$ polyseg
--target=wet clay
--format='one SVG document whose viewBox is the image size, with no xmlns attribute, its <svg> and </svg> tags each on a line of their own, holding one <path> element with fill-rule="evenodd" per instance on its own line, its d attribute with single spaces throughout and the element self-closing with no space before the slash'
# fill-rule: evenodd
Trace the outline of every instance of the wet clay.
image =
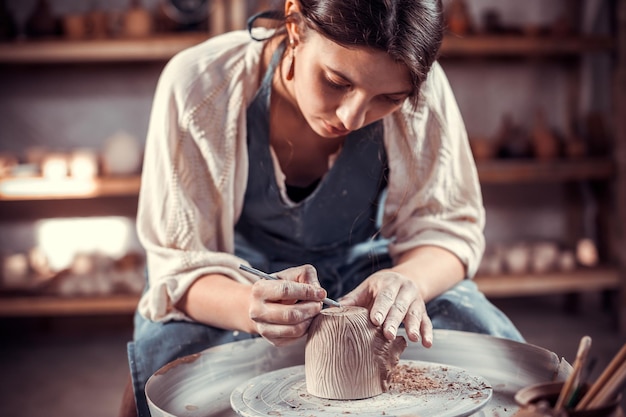
<svg viewBox="0 0 626 417">
<path fill-rule="evenodd" d="M 407 346 L 406 340 L 401 336 L 392 341 L 387 340 L 384 336 L 381 328 L 373 325 L 369 318 L 369 311 L 362 307 L 333 307 L 323 310 L 313 321 L 309 329 L 305 350 L 305 378 L 308 393 L 317 397 L 340 400 L 363 399 L 378 395 L 388 390 L 393 369 L 398 365 L 400 355 Z"/>
</svg>

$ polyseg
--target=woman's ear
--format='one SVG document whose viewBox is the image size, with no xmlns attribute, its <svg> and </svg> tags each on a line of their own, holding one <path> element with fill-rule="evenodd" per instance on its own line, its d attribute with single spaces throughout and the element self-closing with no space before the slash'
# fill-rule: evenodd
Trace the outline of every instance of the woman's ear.
<svg viewBox="0 0 626 417">
<path fill-rule="evenodd" d="M 301 21 L 300 14 L 300 4 L 298 0 L 285 0 L 285 12 L 286 20 L 285 24 L 290 44 L 295 45 L 299 44 L 300 38 L 300 29 L 299 25 Z"/>
</svg>

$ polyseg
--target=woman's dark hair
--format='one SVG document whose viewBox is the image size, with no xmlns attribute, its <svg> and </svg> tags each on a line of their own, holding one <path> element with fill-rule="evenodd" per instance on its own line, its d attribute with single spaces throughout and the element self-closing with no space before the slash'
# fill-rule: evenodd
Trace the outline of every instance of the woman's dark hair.
<svg viewBox="0 0 626 417">
<path fill-rule="evenodd" d="M 443 35 L 443 20 L 440 0 L 300 0 L 302 18 L 306 25 L 333 41 L 346 47 L 361 46 L 383 50 L 395 60 L 404 63 L 408 68 L 412 76 L 412 83 L 414 94 L 412 98 L 416 101 L 420 87 L 438 54 Z"/>
<path fill-rule="evenodd" d="M 412 102 L 417 104 L 420 87 L 432 65 L 437 58 L 443 35 L 443 21 L 441 0 L 299 0 L 301 13 L 297 15 L 286 16 L 285 19 L 304 24 L 308 28 L 345 47 L 369 47 L 385 51 L 393 59 L 406 65 L 410 71 L 413 89 Z"/>
</svg>

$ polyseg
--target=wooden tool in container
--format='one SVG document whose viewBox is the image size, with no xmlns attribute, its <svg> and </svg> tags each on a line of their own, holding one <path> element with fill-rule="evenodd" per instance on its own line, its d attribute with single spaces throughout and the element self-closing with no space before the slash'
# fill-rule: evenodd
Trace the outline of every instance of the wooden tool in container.
<svg viewBox="0 0 626 417">
<path fill-rule="evenodd" d="M 622 347 L 602 373 L 575 407 L 576 411 L 598 408 L 615 399 L 615 398 L 626 385 L 626 343 Z"/>
<path fill-rule="evenodd" d="M 573 367 L 573 370 L 563 386 L 554 408 L 554 412 L 558 412 L 566 406 L 574 393 L 576 387 L 579 383 L 580 375 L 586 361 L 591 344 L 591 338 L 588 336 L 584 336 L 580 341 L 578 350 Z"/>
</svg>

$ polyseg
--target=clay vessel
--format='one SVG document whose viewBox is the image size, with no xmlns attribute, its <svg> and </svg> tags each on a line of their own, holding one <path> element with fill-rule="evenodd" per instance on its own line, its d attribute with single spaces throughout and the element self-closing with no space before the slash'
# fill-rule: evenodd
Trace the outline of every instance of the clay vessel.
<svg viewBox="0 0 626 417">
<path fill-rule="evenodd" d="M 387 391 L 391 371 L 398 363 L 400 355 L 408 345 L 404 337 L 398 337 L 392 341 L 387 340 L 384 336 L 381 328 L 373 325 L 369 318 L 369 311 L 361 307 L 333 307 L 324 310 L 314 319 L 309 329 L 305 350 L 305 374 L 307 391 L 312 395 L 328 399 L 346 400 L 370 398 Z"/>
<path fill-rule="evenodd" d="M 539 159 L 544 160 L 551 160 L 557 158 L 560 152 L 558 140 L 548 125 L 544 111 L 538 110 L 535 116 L 535 121 L 531 136 L 535 156 Z"/>
<path fill-rule="evenodd" d="M 450 32 L 456 35 L 466 35 L 472 31 L 472 24 L 470 15 L 465 0 L 454 0 L 449 4 L 445 14 L 446 22 Z"/>
<path fill-rule="evenodd" d="M 141 5 L 141 0 L 134 0 L 131 2 L 131 6 L 125 13 L 123 19 L 123 34 L 127 37 L 136 38 L 145 37 L 151 35 L 153 31 L 153 22 L 151 13 Z"/>
</svg>

